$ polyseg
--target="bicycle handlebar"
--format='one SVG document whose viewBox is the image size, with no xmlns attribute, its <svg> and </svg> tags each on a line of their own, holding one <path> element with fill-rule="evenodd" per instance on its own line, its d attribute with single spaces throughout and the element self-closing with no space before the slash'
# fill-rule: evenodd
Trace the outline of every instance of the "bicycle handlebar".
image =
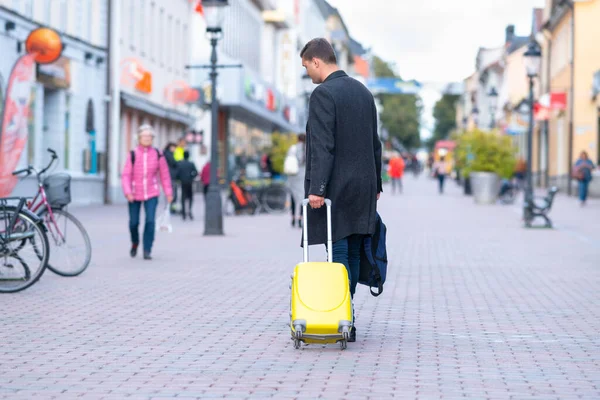
<svg viewBox="0 0 600 400">
<path fill-rule="evenodd" d="M 32 174 L 32 172 L 35 172 L 38 178 L 44 173 L 48 170 L 50 169 L 53 164 L 58 158 L 57 152 L 50 148 L 46 149 L 51 155 L 51 159 L 49 163 L 45 168 L 40 171 L 36 171 L 34 167 L 30 166 L 26 168 L 19 170 L 13 172 L 12 175 L 19 175 L 26 172 L 28 176 Z"/>
<path fill-rule="evenodd" d="M 31 174 L 31 166 L 27 167 L 29 168 L 20 169 L 22 170 L 17 170 L 12 173 L 13 176 L 19 175 L 26 172 L 28 176 Z"/>
</svg>

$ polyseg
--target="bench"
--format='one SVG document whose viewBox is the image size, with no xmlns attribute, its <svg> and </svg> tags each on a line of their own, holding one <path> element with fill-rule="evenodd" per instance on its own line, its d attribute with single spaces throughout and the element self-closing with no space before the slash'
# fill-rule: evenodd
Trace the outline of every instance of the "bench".
<svg viewBox="0 0 600 400">
<path fill-rule="evenodd" d="M 525 227 L 531 227 L 533 222 L 535 218 L 540 217 L 545 220 L 545 227 L 552 228 L 552 222 L 548 216 L 552 206 L 555 196 L 558 191 L 558 187 L 551 187 L 548 191 L 547 195 L 542 198 L 534 198 L 533 201 L 528 204 L 526 202 L 525 211 Z"/>
</svg>

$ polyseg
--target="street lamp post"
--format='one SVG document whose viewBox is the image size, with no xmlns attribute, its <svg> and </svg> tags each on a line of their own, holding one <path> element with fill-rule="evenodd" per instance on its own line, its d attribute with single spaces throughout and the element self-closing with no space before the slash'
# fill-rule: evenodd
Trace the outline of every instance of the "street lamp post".
<svg viewBox="0 0 600 400">
<path fill-rule="evenodd" d="M 541 64 L 541 52 L 539 46 L 532 36 L 527 50 L 524 55 L 527 74 L 529 81 L 529 126 L 527 140 L 527 164 L 526 187 L 524 207 L 524 219 L 526 226 L 530 225 L 533 218 L 533 197 L 532 170 L 532 149 L 533 135 L 534 113 L 534 79 L 538 76 Z"/>
<path fill-rule="evenodd" d="M 498 97 L 498 93 L 495 88 L 493 86 L 488 94 L 489 100 L 490 112 L 491 116 L 490 129 L 494 129 L 496 124 L 495 119 L 495 114 L 497 109 Z"/>
<path fill-rule="evenodd" d="M 210 173 L 210 182 L 205 201 L 205 228 L 204 235 L 224 235 L 223 224 L 222 202 L 218 179 L 218 113 L 217 90 L 217 55 L 216 48 L 218 40 L 222 37 L 222 26 L 225 8 L 228 4 L 228 0 L 204 0 L 202 3 L 207 26 L 206 31 L 209 38 L 212 50 L 210 61 L 211 95 L 211 140 Z"/>
</svg>

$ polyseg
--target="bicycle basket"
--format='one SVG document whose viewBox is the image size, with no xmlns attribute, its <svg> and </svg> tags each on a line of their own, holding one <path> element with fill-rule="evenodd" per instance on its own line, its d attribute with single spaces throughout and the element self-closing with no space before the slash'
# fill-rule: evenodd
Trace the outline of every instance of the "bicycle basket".
<svg viewBox="0 0 600 400">
<path fill-rule="evenodd" d="M 68 205 L 71 201 L 71 193 L 70 188 L 71 176 L 65 173 L 61 173 L 55 174 L 49 176 L 44 179 L 43 184 L 48 203 L 53 207 L 62 207 Z"/>
</svg>

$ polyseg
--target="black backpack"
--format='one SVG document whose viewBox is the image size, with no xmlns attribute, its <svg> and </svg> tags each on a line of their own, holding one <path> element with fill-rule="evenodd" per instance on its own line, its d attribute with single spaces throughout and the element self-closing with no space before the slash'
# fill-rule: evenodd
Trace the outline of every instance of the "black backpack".
<svg viewBox="0 0 600 400">
<path fill-rule="evenodd" d="M 369 287 L 371 294 L 376 297 L 383 293 L 383 285 L 386 279 L 388 262 L 387 258 L 386 239 L 387 229 L 379 214 L 377 214 L 376 231 L 372 236 L 368 236 L 364 238 L 361 248 L 359 278 L 358 282 Z M 373 288 L 378 288 L 377 292 L 373 291 Z"/>
<path fill-rule="evenodd" d="M 130 155 L 132 166 L 135 165 L 135 158 L 136 158 L 135 154 L 135 150 L 131 150 Z M 154 148 L 157 153 L 159 161 L 160 159 L 163 155 L 160 151 L 159 149 L 154 147 Z"/>
</svg>

